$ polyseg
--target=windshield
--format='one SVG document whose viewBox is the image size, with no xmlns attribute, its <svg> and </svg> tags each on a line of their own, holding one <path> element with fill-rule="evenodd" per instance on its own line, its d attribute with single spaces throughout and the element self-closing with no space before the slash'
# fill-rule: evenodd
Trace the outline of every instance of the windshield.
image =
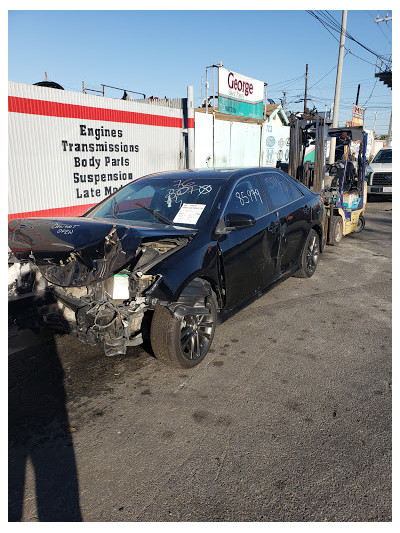
<svg viewBox="0 0 400 533">
<path fill-rule="evenodd" d="M 386 149 L 388 150 L 380 150 L 376 156 L 374 158 L 372 162 L 375 163 L 392 163 L 392 150 Z"/>
<path fill-rule="evenodd" d="M 162 224 L 167 225 L 171 224 L 180 226 L 199 227 L 207 220 L 209 215 L 223 184 L 224 180 L 201 178 L 182 178 L 162 175 L 155 177 L 142 178 L 125 187 L 97 207 L 86 216 L 90 218 L 104 218 L 121 219 L 142 225 Z"/>
</svg>

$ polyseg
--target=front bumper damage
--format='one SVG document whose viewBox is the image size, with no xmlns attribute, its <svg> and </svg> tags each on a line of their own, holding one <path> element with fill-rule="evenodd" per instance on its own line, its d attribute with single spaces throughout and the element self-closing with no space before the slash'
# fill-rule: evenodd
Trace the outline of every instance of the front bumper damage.
<svg viewBox="0 0 400 533">
<path fill-rule="evenodd" d="M 105 355 L 125 354 L 128 346 L 135 346 L 143 343 L 145 315 L 159 305 L 165 306 L 179 318 L 194 310 L 208 315 L 207 291 L 192 286 L 176 303 L 159 296 L 166 293 L 159 288 L 163 283 L 162 275 L 155 273 L 157 265 L 186 245 L 194 235 L 180 235 L 158 238 L 143 238 L 130 228 L 112 225 L 98 240 L 88 245 L 83 244 L 82 234 L 74 241 L 67 232 L 69 243 L 54 238 L 52 230 L 62 228 L 69 232 L 71 224 L 63 224 L 59 221 L 36 224 L 27 220 L 12 228 L 12 236 L 9 243 L 14 256 L 9 263 L 9 311 L 19 328 L 37 330 L 44 325 L 60 331 L 74 334 L 83 342 L 90 345 L 103 344 Z M 93 223 L 88 229 L 85 222 L 79 221 L 80 225 L 89 230 L 97 229 Z"/>
<path fill-rule="evenodd" d="M 9 288 L 9 312 L 20 329 L 30 329 L 37 331 L 44 325 L 57 331 L 76 335 L 83 342 L 90 345 L 103 344 L 105 354 L 109 356 L 126 353 L 127 347 L 141 344 L 143 340 L 142 322 L 146 312 L 154 309 L 156 304 L 168 306 L 168 302 L 143 294 L 151 286 L 156 287 L 161 281 L 161 276 L 140 275 L 127 271 L 121 277 L 130 283 L 124 283 L 127 290 L 126 299 L 113 299 L 112 295 L 114 276 L 105 281 L 86 287 L 66 288 L 57 286 L 47 281 L 33 263 L 23 263 L 20 269 L 23 274 L 20 279 L 15 279 Z M 121 296 L 121 286 L 118 295 Z M 135 287 L 135 294 L 131 291 Z"/>
</svg>

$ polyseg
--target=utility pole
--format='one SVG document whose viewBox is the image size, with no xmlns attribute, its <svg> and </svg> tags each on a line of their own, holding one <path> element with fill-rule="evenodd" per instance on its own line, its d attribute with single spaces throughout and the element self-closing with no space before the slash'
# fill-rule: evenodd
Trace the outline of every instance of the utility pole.
<svg viewBox="0 0 400 533">
<path fill-rule="evenodd" d="M 377 116 L 378 112 L 376 111 L 375 110 L 375 115 L 374 122 L 373 131 L 375 135 L 375 129 Z"/>
<path fill-rule="evenodd" d="M 392 146 L 392 110 L 390 113 L 389 127 L 388 130 L 388 135 L 386 143 L 387 146 L 390 147 Z M 386 22 L 386 25 L 390 19 L 391 20 L 392 20 L 392 16 L 391 18 L 386 12 L 386 16 L 381 18 L 380 19 L 379 14 L 375 17 L 374 21 L 378 24 L 381 22 Z M 374 131 L 375 129 L 375 122 L 374 124 Z M 375 115 L 375 119 L 376 121 L 376 117 Z M 376 116 L 376 111 L 375 114 Z"/>
<path fill-rule="evenodd" d="M 286 112 L 286 91 L 283 91 L 283 111 Z"/>
<path fill-rule="evenodd" d="M 264 96 L 263 113 L 263 120 L 266 120 L 266 108 L 268 100 L 267 101 L 267 96 L 268 84 L 264 82 Z"/>
<path fill-rule="evenodd" d="M 308 73 L 308 64 L 306 64 L 305 82 L 305 88 L 304 105 L 304 113 L 306 113 L 307 103 L 307 91 Z"/>
<path fill-rule="evenodd" d="M 333 116 L 333 123 L 332 125 L 334 128 L 338 126 L 339 104 L 342 73 L 343 61 L 344 53 L 345 35 L 347 19 L 347 10 L 343 10 L 342 15 L 342 21 L 340 41 L 338 59 L 337 74 L 336 81 L 335 94 Z M 333 137 L 330 144 L 329 162 L 330 164 L 334 163 L 335 159 L 336 138 Z"/>
<path fill-rule="evenodd" d="M 389 124 L 387 140 L 387 147 L 391 147 L 392 141 L 392 111 L 391 114 Z"/>
<path fill-rule="evenodd" d="M 208 90 L 209 86 L 208 79 L 208 68 L 210 67 L 206 67 L 206 76 L 205 87 L 206 105 L 206 114 L 208 114 Z"/>
<path fill-rule="evenodd" d="M 357 94 L 356 101 L 355 105 L 358 106 L 359 95 L 360 91 L 360 84 L 358 84 Z"/>
</svg>

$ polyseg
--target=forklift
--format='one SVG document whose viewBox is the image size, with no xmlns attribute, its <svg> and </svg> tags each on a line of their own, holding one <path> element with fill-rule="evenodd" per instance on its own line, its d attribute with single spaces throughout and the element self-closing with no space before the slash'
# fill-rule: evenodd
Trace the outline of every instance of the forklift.
<svg viewBox="0 0 400 533">
<path fill-rule="evenodd" d="M 329 128 L 323 117 L 313 117 L 309 120 L 305 119 L 300 119 L 293 115 L 290 118 L 290 139 L 289 162 L 286 170 L 278 164 L 283 170 L 315 192 L 321 194 L 325 207 L 324 230 L 324 239 L 327 244 L 338 245 L 341 241 L 343 236 L 362 231 L 365 226 L 365 213 L 367 198 L 367 185 L 365 180 L 366 164 L 367 134 L 361 125 L 341 128 Z M 332 138 L 336 138 L 335 162 L 329 165 L 326 161 L 326 152 L 327 144 Z M 305 160 L 306 149 L 313 145 L 315 146 L 314 161 Z M 356 153 L 351 151 L 351 146 L 356 148 Z"/>
</svg>

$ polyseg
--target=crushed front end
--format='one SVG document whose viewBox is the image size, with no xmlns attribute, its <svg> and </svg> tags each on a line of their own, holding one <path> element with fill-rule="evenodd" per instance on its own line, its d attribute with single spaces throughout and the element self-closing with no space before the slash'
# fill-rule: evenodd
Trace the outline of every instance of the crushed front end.
<svg viewBox="0 0 400 533">
<path fill-rule="evenodd" d="M 92 345 L 103 343 L 105 355 L 125 354 L 128 347 L 143 343 L 143 327 L 145 312 L 153 310 L 157 304 L 168 305 L 151 294 L 163 280 L 160 274 L 154 274 L 154 266 L 187 244 L 194 235 L 187 232 L 175 230 L 153 232 L 143 229 L 105 221 L 78 219 L 36 219 L 12 220 L 9 225 L 9 245 L 11 252 L 9 263 L 9 311 L 19 328 L 37 330 L 43 325 L 68 333 L 74 334 L 83 342 Z"/>
</svg>

